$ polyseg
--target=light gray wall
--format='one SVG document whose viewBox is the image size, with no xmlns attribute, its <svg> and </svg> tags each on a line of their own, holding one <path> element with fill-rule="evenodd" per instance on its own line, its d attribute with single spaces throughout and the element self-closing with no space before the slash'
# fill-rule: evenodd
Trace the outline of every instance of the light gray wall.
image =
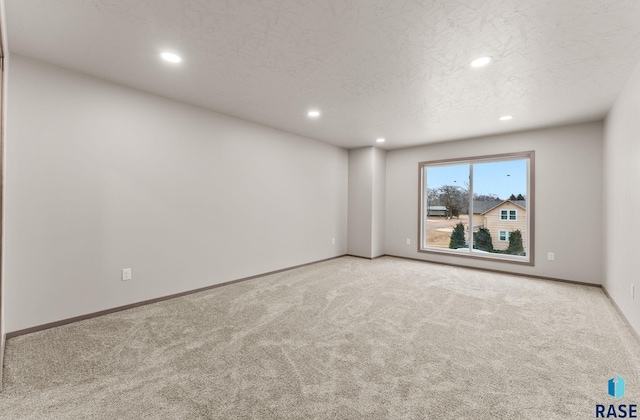
<svg viewBox="0 0 640 420">
<path fill-rule="evenodd" d="M 353 149 L 349 151 L 348 184 L 348 243 L 347 250 L 348 254 L 367 258 L 371 258 L 371 248 L 372 226 L 373 215 L 372 214 L 373 184 L 372 180 L 373 176 L 373 147 L 367 147 L 365 148 Z"/>
<path fill-rule="evenodd" d="M 4 278 L 4 264 L 0 264 L 0 270 L 3 270 L 0 274 L 0 391 L 2 390 L 3 384 L 3 362 L 5 342 L 5 298 L 3 276 Z M 5 66 L 6 68 L 7 54 L 7 44 L 5 10 L 4 0 L 0 0 L 0 28 L 2 43 L 2 49 L 5 56 Z M 2 95 L 2 113 L 0 116 L 3 126 L 5 123 L 6 95 Z M 0 83 L 2 83 L 2 90 L 6 91 L 6 71 L 4 71 Z M 1 235 L 0 240 L 0 245 L 4 250 L 4 235 Z M 2 191 L 1 193 L 4 198 L 4 183 L 2 183 Z M 4 172 L 4 159 L 0 169 Z M 0 217 L 4 220 L 4 211 L 1 212 Z M 0 130 L 1 135 L 5 136 L 3 130 Z M 2 257 L 4 262 L 4 254 Z"/>
<path fill-rule="evenodd" d="M 7 137 L 5 293 L 8 297 L 5 315 L 8 332 L 123 305 L 344 254 L 346 247 L 348 151 L 340 148 L 182 104 L 14 55 L 9 70 Z M 121 268 L 133 268 L 133 280 L 126 282 L 120 280 Z"/>
<path fill-rule="evenodd" d="M 385 151 L 374 147 L 367 147 L 349 150 L 349 207 L 348 230 L 348 254 L 368 258 L 373 258 L 384 255 L 385 215 L 385 200 L 386 188 L 385 177 L 386 155 Z"/>
<path fill-rule="evenodd" d="M 386 225 L 386 254 L 505 271 L 599 284 L 602 280 L 602 166 L 603 124 L 599 122 L 590 123 L 451 142 L 397 150 L 387 152 Z M 418 234 L 418 162 L 523 151 L 535 150 L 535 267 L 505 263 L 423 253 L 417 252 Z M 555 261 L 547 261 L 547 252 L 555 252 Z M 411 245 L 406 245 L 406 239 L 411 239 Z"/>
<path fill-rule="evenodd" d="M 606 120 L 605 127 L 604 182 L 605 267 L 604 286 L 639 335 L 640 333 L 640 246 L 637 241 L 640 236 L 640 227 L 637 218 L 640 207 L 640 71 L 640 64 L 617 99 Z M 635 300 L 631 296 L 631 284 L 635 284 Z"/>
<path fill-rule="evenodd" d="M 377 257 L 385 254 L 385 222 L 386 200 L 386 151 L 374 147 L 372 156 L 373 164 L 372 187 L 372 226 L 371 257 Z"/>
</svg>

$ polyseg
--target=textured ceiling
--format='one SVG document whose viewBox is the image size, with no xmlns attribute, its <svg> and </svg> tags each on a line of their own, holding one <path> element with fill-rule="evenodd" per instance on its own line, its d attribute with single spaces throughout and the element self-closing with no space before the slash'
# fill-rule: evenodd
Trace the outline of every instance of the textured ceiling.
<svg viewBox="0 0 640 420">
<path fill-rule="evenodd" d="M 190 0 L 5 0 L 9 51 L 48 62 L 192 104 L 348 148 L 375 144 L 376 137 L 386 137 L 385 149 L 603 118 L 640 59 L 640 1 L 632 0 Z M 160 51 L 167 49 L 180 53 L 185 62 L 172 66 L 157 59 Z M 495 60 L 483 69 L 470 69 L 470 59 L 490 54 Z M 305 112 L 312 107 L 322 110 L 321 118 L 310 121 Z M 497 121 L 501 114 L 514 114 L 513 121 Z"/>
</svg>

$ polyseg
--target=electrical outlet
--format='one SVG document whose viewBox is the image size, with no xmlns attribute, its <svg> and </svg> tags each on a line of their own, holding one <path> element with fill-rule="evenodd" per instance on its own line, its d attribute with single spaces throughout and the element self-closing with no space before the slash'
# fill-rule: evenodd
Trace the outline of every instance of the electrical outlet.
<svg viewBox="0 0 640 420">
<path fill-rule="evenodd" d="M 554 261 L 555 259 L 555 253 L 553 252 L 548 252 L 548 260 L 550 261 Z"/>
<path fill-rule="evenodd" d="M 408 238 L 406 240 L 406 245 L 410 245 L 411 244 L 411 240 L 412 239 Z"/>
<path fill-rule="evenodd" d="M 124 268 L 126 269 L 122 269 L 122 275 L 121 277 L 122 281 L 126 281 L 131 280 L 132 276 L 132 272 L 131 268 Z"/>
<path fill-rule="evenodd" d="M 335 238 L 332 238 L 332 244 L 336 245 L 335 244 Z"/>
<path fill-rule="evenodd" d="M 631 299 L 635 299 L 635 288 L 634 284 L 631 284 Z"/>
</svg>

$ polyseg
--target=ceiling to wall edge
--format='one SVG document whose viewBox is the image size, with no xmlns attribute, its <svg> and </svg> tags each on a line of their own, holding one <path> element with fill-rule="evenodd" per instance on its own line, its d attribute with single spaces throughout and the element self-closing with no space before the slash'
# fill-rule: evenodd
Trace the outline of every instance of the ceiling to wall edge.
<svg viewBox="0 0 640 420">
<path fill-rule="evenodd" d="M 387 151 L 402 150 L 467 140 L 479 140 L 519 133 L 523 133 L 552 128 L 604 121 L 609 113 L 610 107 L 605 115 L 594 118 L 581 118 L 570 121 L 566 121 L 559 123 L 545 124 L 531 128 L 502 131 L 474 136 L 455 137 L 439 139 L 432 141 L 425 141 L 418 144 L 394 146 L 389 143 L 377 143 L 369 145 L 350 147 L 345 147 L 322 140 L 297 133 L 278 127 L 233 115 L 200 105 L 180 100 L 119 82 L 65 67 L 27 55 L 16 53 L 12 53 L 9 46 L 5 46 L 6 52 L 5 56 L 9 61 L 12 56 L 16 56 L 79 75 L 101 81 L 109 84 L 173 102 L 201 110 L 214 113 L 224 117 L 262 127 L 299 138 L 318 142 L 345 150 L 354 150 L 368 147 L 372 147 Z M 3 36 L 2 43 L 7 38 Z M 3 58 L 3 62 L 8 61 Z"/>
</svg>

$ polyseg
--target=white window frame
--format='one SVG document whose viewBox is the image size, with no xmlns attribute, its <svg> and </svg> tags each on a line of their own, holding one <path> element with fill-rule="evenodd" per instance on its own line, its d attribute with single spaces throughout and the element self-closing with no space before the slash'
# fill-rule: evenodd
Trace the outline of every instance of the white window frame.
<svg viewBox="0 0 640 420">
<path fill-rule="evenodd" d="M 535 215 L 535 151 L 521 152 L 463 158 L 457 158 L 434 161 L 419 162 L 419 184 L 418 237 L 417 252 L 422 253 L 444 254 L 458 257 L 490 260 L 535 266 L 535 231 L 534 227 Z M 526 236 L 524 245 L 526 252 L 525 256 L 496 253 L 491 253 L 474 250 L 472 246 L 462 249 L 452 249 L 429 246 L 427 242 L 427 230 L 426 211 L 427 207 L 426 174 L 428 167 L 456 165 L 468 163 L 470 167 L 469 194 L 473 198 L 473 165 L 476 164 L 515 160 L 527 160 L 527 170 L 526 205 L 527 217 L 525 222 Z M 470 204 L 469 215 L 469 225 L 475 225 L 474 219 L 473 210 L 473 200 L 469 200 Z M 467 229 L 466 238 L 467 243 L 473 243 L 473 229 Z M 516 220 L 507 219 L 506 221 L 518 221 L 518 212 L 514 209 L 506 209 L 508 219 L 511 211 L 516 211 Z"/>
<path fill-rule="evenodd" d="M 498 241 L 501 242 L 508 242 L 510 237 L 510 233 L 513 231 L 503 230 L 499 230 L 498 233 Z M 503 233 L 505 233 L 504 237 L 507 239 L 502 239 Z"/>
<path fill-rule="evenodd" d="M 517 210 L 513 209 L 501 209 L 500 212 L 500 220 L 505 221 L 516 221 L 518 220 L 517 213 L 518 213 Z M 515 213 L 515 218 L 512 219 L 511 216 L 511 212 Z M 506 218 L 503 218 L 503 213 L 506 213 Z"/>
</svg>

